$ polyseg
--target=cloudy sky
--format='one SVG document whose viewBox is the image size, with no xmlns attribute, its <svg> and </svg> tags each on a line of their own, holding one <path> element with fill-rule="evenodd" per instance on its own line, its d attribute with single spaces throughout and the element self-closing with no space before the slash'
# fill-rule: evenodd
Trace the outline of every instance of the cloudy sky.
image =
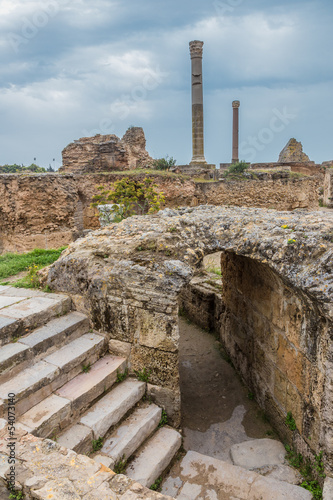
<svg viewBox="0 0 333 500">
<path fill-rule="evenodd" d="M 84 136 L 114 133 L 121 137 L 129 126 L 142 126 L 145 131 L 148 150 L 153 157 L 173 156 L 180 165 L 191 160 L 191 113 L 189 40 L 204 40 L 204 55 L 205 157 L 211 163 L 229 162 L 231 157 L 231 140 L 232 100 L 241 100 L 240 125 L 241 159 L 252 161 L 276 161 L 280 151 L 291 136 L 302 141 L 305 152 L 316 162 L 333 159 L 332 123 L 333 119 L 333 0 L 104 0 L 0 0 L 0 52 L 1 164 L 10 163 L 30 164 L 36 158 L 39 166 L 61 165 L 61 150 L 70 142 Z"/>
</svg>

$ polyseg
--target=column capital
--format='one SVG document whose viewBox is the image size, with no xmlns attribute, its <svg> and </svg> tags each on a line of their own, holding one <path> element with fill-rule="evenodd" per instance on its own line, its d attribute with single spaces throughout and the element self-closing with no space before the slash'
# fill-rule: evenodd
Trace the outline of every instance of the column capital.
<svg viewBox="0 0 333 500">
<path fill-rule="evenodd" d="M 205 42 L 196 40 L 194 41 L 189 42 L 190 52 L 191 58 L 199 57 L 202 58 L 203 54 L 203 47 L 204 43 Z"/>
<path fill-rule="evenodd" d="M 240 106 L 240 101 L 236 100 L 232 102 L 232 107 L 235 108 L 239 108 Z"/>
</svg>

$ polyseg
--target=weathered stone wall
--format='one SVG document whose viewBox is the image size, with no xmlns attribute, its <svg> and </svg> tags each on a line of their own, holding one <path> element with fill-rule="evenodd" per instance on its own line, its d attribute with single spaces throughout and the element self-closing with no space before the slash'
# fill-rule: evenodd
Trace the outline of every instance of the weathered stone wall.
<svg viewBox="0 0 333 500">
<path fill-rule="evenodd" d="M 178 330 L 178 302 L 180 292 L 189 282 L 204 256 L 220 250 L 227 251 L 223 265 L 225 313 L 223 335 L 238 368 L 246 367 L 262 407 L 275 413 L 271 415 L 282 428 L 291 404 L 298 428 L 292 437 L 299 450 L 310 448 L 317 453 L 323 449 L 327 466 L 333 471 L 333 387 L 332 383 L 333 367 L 332 347 L 333 327 L 333 243 L 330 238 L 333 216 L 331 212 L 280 212 L 250 208 L 201 206 L 176 210 L 167 209 L 154 216 L 133 217 L 93 233 L 71 245 L 50 269 L 48 283 L 50 287 L 71 294 L 75 303 L 89 313 L 96 328 L 106 331 L 113 340 L 130 344 L 132 369 L 150 369 L 152 384 L 174 397 L 173 419 L 179 418 Z M 235 332 L 235 339 L 225 337 Z M 301 419 L 301 408 L 305 415 Z"/>
<path fill-rule="evenodd" d="M 22 251 L 34 248 L 56 248 L 67 244 L 75 238 L 76 229 L 75 220 L 82 218 L 83 214 L 77 212 L 79 197 L 75 182 L 72 176 L 66 176 L 42 174 L 30 175 L 22 175 L 2 174 L 0 178 L 0 251 Z"/>
<path fill-rule="evenodd" d="M 0 251 L 23 251 L 35 248 L 53 248 L 68 244 L 84 234 L 84 230 L 99 228 L 97 211 L 90 207 L 93 196 L 98 192 L 97 187 L 101 185 L 109 185 L 122 177 L 116 174 L 60 174 L 24 174 L 0 174 Z M 238 181 L 198 182 L 178 176 L 151 174 L 154 181 L 165 195 L 167 207 L 194 206 L 202 204 L 241 206 L 253 206 L 283 210 L 291 210 L 297 208 L 317 209 L 319 205 L 318 198 L 318 188 L 320 181 L 317 177 L 289 178 L 287 174 L 284 178 L 271 176 L 267 174 L 259 179 L 246 179 Z M 141 180 L 147 174 L 133 175 L 134 179 Z"/>
<path fill-rule="evenodd" d="M 328 207 L 329 208 L 333 208 L 333 167 L 328 167 L 325 174 L 324 185 L 324 192 L 323 201 L 324 205 Z"/>
<path fill-rule="evenodd" d="M 84 137 L 69 144 L 62 152 L 63 166 L 58 170 L 62 173 L 75 173 L 119 171 L 128 170 L 149 166 L 153 161 L 146 150 L 146 141 L 143 129 L 139 127 L 131 127 L 127 131 L 121 140 L 115 135 L 97 135 L 93 137 Z"/>
<path fill-rule="evenodd" d="M 294 437 L 296 446 L 304 452 L 308 447 L 314 451 L 319 449 L 323 442 L 330 442 L 330 431 L 322 428 L 323 413 L 327 412 L 329 408 L 325 404 L 325 362 L 330 356 L 329 339 L 333 332 L 333 323 L 321 315 L 315 302 L 301 289 L 292 286 L 266 265 L 232 253 L 227 252 L 222 254 L 223 296 L 225 310 L 221 324 L 221 337 L 234 364 L 254 393 L 261 406 L 278 429 L 280 436 L 289 441 Z M 291 412 L 302 440 L 285 425 L 285 414 Z"/>
<path fill-rule="evenodd" d="M 222 314 L 224 311 L 224 304 L 222 298 L 222 284 L 220 279 L 219 282 L 213 281 L 207 273 L 203 278 L 202 276 L 193 278 L 190 283 L 181 290 L 179 298 L 179 305 L 180 313 L 184 313 L 189 319 L 202 328 L 210 332 L 220 333 Z"/>
</svg>

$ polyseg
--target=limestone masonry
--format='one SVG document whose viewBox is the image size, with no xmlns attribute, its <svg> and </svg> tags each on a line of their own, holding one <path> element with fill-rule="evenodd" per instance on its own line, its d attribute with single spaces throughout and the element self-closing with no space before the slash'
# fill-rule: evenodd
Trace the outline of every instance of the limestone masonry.
<svg viewBox="0 0 333 500">
<path fill-rule="evenodd" d="M 282 212 L 252 208 L 200 206 L 195 208 L 167 209 L 153 216 L 136 216 L 94 232 L 72 244 L 49 270 L 48 283 L 51 288 L 69 293 L 78 308 L 88 313 L 96 330 L 108 332 L 113 342 L 127 350 L 132 369 L 151 369 L 151 382 L 155 387 L 156 403 L 162 400 L 174 424 L 179 423 L 180 413 L 178 358 L 178 302 L 180 292 L 190 281 L 205 255 L 222 250 L 222 294 L 224 306 L 220 324 L 220 336 L 233 362 L 282 437 L 306 455 L 323 450 L 327 469 L 333 471 L 332 415 L 333 397 L 333 364 L 331 339 L 333 334 L 333 241 L 332 236 L 333 212 Z M 297 430 L 293 432 L 284 424 L 288 410 L 295 416 Z"/>
</svg>

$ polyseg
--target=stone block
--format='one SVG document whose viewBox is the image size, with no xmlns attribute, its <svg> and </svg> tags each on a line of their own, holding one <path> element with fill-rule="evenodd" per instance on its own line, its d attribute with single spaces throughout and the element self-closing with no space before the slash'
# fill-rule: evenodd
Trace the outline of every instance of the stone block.
<svg viewBox="0 0 333 500">
<path fill-rule="evenodd" d="M 139 344 L 143 346 L 170 352 L 175 352 L 178 348 L 179 331 L 178 324 L 172 316 L 167 315 L 160 313 L 155 313 L 141 309 L 137 309 L 135 315 L 134 326 L 134 337 Z"/>
<path fill-rule="evenodd" d="M 117 340 L 111 339 L 109 342 L 109 352 L 115 355 L 120 356 L 121 356 L 127 359 L 130 357 L 132 344 L 128 342 L 125 342 Z"/>
<path fill-rule="evenodd" d="M 105 442 L 101 451 L 112 458 L 111 467 L 112 469 L 117 461 L 124 458 L 128 459 L 151 434 L 157 427 L 160 421 L 162 412 L 161 408 L 153 404 L 147 407 L 136 409 L 111 435 Z"/>
<path fill-rule="evenodd" d="M 333 498 L 333 478 L 329 477 L 328 476 L 325 480 L 324 484 L 323 493 L 323 500 L 332 500 Z"/>
<path fill-rule="evenodd" d="M 127 379 L 119 385 L 108 394 L 101 399 L 82 416 L 79 422 L 93 430 L 95 439 L 104 436 L 109 429 L 114 425 L 141 399 L 145 392 L 145 383 L 131 379 Z"/>
<path fill-rule="evenodd" d="M 94 401 L 98 397 L 106 391 L 116 382 L 118 373 L 123 373 L 126 366 L 126 362 L 124 358 L 109 356 L 105 356 L 94 363 L 88 373 L 81 373 L 71 380 L 55 392 L 60 396 L 69 399 L 72 403 L 72 412 L 75 413 L 88 406 L 90 402 Z"/>
<path fill-rule="evenodd" d="M 180 434 L 173 429 L 165 427 L 158 430 L 154 435 L 144 446 L 136 457 L 126 469 L 126 474 L 131 478 L 137 481 L 144 486 L 150 487 L 161 474 L 169 464 L 181 445 L 182 439 Z"/>
<path fill-rule="evenodd" d="M 73 450 L 78 453 L 83 454 L 87 454 L 91 451 L 92 447 L 93 433 L 91 429 L 80 424 L 77 424 L 70 427 L 67 431 L 57 438 L 57 443 L 61 446 Z"/>
<path fill-rule="evenodd" d="M 159 386 L 150 384 L 147 384 L 147 394 L 156 404 L 160 406 L 166 411 L 169 421 L 174 427 L 178 427 L 180 424 L 180 411 L 181 399 L 179 390 L 174 389 L 174 390 Z"/>
<path fill-rule="evenodd" d="M 281 442 L 270 439 L 257 439 L 233 445 L 230 449 L 231 458 L 234 464 L 247 469 L 254 469 L 270 465 L 283 465 L 286 452 L 284 447 Z"/>
<path fill-rule="evenodd" d="M 172 389 L 176 387 L 178 388 L 179 377 L 178 368 L 178 354 L 150 348 L 138 345 L 133 345 L 131 353 L 131 360 L 132 370 L 141 370 L 145 367 L 147 371 L 151 371 L 149 379 L 152 384 L 161 386 Z"/>
</svg>

